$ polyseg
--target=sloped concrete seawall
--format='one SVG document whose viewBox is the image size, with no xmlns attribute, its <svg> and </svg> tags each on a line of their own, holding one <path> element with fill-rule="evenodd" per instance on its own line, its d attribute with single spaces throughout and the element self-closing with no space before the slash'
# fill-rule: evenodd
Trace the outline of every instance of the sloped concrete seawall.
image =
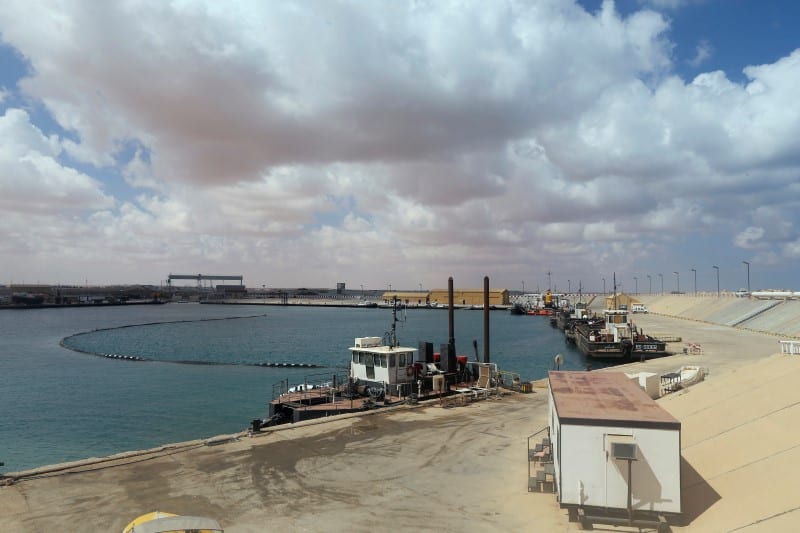
<svg viewBox="0 0 800 533">
<path fill-rule="evenodd" d="M 738 297 L 724 294 L 719 296 L 715 293 L 696 295 L 644 295 L 640 294 L 633 296 L 645 304 L 651 313 L 671 317 L 738 328 L 788 338 L 800 338 L 800 300 L 771 299 L 767 300 Z"/>
</svg>

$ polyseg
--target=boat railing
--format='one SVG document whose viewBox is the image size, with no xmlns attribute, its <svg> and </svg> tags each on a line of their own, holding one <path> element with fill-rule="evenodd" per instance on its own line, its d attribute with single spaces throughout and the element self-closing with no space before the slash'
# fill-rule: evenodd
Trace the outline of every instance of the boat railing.
<svg viewBox="0 0 800 533">
<path fill-rule="evenodd" d="M 302 381 L 292 384 L 288 377 L 277 382 L 272 385 L 272 400 L 278 399 L 286 395 L 291 394 L 295 400 L 302 400 L 327 396 L 339 396 L 343 389 L 347 387 L 349 380 L 349 372 L 341 372 L 337 373 L 317 373 L 304 376 Z"/>
<path fill-rule="evenodd" d="M 497 382 L 499 387 L 507 388 L 518 392 L 521 388 L 521 378 L 519 373 L 509 371 L 497 370 Z"/>
</svg>

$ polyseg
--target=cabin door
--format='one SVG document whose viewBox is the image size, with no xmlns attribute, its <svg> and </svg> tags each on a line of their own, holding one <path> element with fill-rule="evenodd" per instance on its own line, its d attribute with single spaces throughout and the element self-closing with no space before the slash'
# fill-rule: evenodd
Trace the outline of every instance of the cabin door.
<svg viewBox="0 0 800 533">
<path fill-rule="evenodd" d="M 372 354 L 368 354 L 365 359 L 366 367 L 366 373 L 367 379 L 375 379 L 375 362 L 374 360 L 376 356 Z"/>
</svg>

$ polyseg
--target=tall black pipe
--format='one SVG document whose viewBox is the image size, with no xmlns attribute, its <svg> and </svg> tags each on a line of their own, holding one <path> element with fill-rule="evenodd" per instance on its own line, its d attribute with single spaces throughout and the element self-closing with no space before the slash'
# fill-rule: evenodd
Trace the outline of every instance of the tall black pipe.
<svg viewBox="0 0 800 533">
<path fill-rule="evenodd" d="M 484 304 L 483 308 L 484 330 L 484 363 L 490 363 L 490 325 L 489 314 L 490 310 L 489 299 L 489 276 L 484 276 Z"/>
<path fill-rule="evenodd" d="M 449 335 L 448 342 L 450 353 L 455 354 L 454 322 L 454 301 L 453 278 L 452 276 L 448 278 L 448 315 Z"/>
</svg>

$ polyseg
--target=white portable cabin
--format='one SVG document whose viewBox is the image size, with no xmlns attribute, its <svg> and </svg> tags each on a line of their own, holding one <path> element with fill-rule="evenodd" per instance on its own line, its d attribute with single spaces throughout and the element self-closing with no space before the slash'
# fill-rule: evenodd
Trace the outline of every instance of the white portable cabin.
<svg viewBox="0 0 800 533">
<path fill-rule="evenodd" d="M 382 337 L 364 337 L 355 339 L 355 345 L 349 348 L 351 352 L 351 377 L 363 382 L 385 385 L 396 385 L 413 381 L 413 371 L 409 370 L 414 361 L 418 349 L 412 348 L 382 345 Z"/>
<path fill-rule="evenodd" d="M 680 456 L 681 426 L 679 421 L 663 409 L 640 388 L 637 383 L 620 372 L 582 372 L 550 371 L 549 376 L 549 417 L 556 485 L 561 507 L 612 509 L 659 514 L 681 514 Z"/>
</svg>

